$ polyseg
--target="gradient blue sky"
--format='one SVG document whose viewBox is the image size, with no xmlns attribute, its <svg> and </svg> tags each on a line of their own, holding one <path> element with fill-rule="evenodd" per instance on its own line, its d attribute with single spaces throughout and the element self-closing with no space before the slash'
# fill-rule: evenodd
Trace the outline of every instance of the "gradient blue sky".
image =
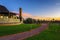
<svg viewBox="0 0 60 40">
<path fill-rule="evenodd" d="M 19 8 L 22 7 L 23 11 L 23 12 L 28 13 L 34 16 L 40 16 L 53 17 L 60 17 L 60 0 L 0 0 L 0 4 L 6 6 L 8 10 L 9 8 L 9 11 L 19 11 Z"/>
</svg>

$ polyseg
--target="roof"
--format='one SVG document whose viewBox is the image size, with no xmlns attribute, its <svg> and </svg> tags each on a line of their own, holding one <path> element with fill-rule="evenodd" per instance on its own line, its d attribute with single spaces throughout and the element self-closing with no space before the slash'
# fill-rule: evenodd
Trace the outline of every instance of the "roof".
<svg viewBox="0 0 60 40">
<path fill-rule="evenodd" d="M 0 5 L 0 12 L 9 12 L 9 10 L 4 6 Z"/>
<path fill-rule="evenodd" d="M 16 13 L 10 12 L 5 6 L 1 5 L 0 6 L 0 14 L 7 14 L 8 16 L 9 13 L 13 15 L 16 15 Z"/>
</svg>

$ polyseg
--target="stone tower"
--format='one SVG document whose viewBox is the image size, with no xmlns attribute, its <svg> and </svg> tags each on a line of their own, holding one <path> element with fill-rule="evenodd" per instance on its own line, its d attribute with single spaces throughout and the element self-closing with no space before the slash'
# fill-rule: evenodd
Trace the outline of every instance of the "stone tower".
<svg viewBox="0 0 60 40">
<path fill-rule="evenodd" d="M 22 8 L 19 8 L 19 14 L 20 22 L 22 22 Z"/>
</svg>

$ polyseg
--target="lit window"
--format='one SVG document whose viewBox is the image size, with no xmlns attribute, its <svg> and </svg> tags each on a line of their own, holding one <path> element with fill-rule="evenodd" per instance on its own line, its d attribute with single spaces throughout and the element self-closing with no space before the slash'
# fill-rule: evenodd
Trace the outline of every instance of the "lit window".
<svg viewBox="0 0 60 40">
<path fill-rule="evenodd" d="M 8 18 L 7 16 L 6 18 Z"/>
<path fill-rule="evenodd" d="M 3 16 L 0 17 L 3 18 Z"/>
</svg>

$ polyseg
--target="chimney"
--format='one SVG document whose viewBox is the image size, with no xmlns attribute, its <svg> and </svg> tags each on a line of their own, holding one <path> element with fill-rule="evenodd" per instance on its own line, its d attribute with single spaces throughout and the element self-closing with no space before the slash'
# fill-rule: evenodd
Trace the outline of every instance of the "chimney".
<svg viewBox="0 0 60 40">
<path fill-rule="evenodd" d="M 22 21 L 22 8 L 19 8 L 19 17 L 21 23 Z"/>
</svg>

